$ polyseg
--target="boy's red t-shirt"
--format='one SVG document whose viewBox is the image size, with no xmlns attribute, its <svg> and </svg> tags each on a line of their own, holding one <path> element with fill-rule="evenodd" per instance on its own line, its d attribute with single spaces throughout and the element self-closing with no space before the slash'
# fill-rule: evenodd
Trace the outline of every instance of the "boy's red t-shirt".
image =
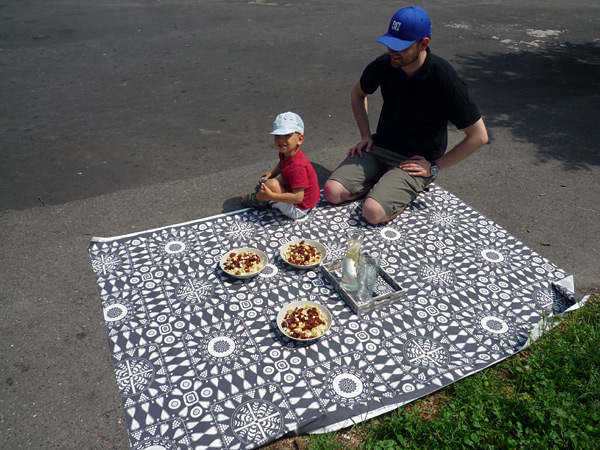
<svg viewBox="0 0 600 450">
<path fill-rule="evenodd" d="M 318 203 L 320 196 L 320 190 L 316 173 L 311 163 L 300 148 L 297 153 L 289 159 L 285 159 L 281 153 L 279 155 L 280 161 L 281 175 L 286 184 L 286 188 L 290 191 L 296 188 L 305 188 L 303 201 L 295 205 L 300 209 L 304 210 L 312 208 Z"/>
</svg>

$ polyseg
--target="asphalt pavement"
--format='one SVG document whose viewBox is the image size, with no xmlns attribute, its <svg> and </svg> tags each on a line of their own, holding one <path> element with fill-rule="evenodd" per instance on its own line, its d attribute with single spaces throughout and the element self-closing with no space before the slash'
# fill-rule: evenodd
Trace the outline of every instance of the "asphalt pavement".
<svg viewBox="0 0 600 450">
<path fill-rule="evenodd" d="M 269 134 L 274 116 L 290 109 L 301 115 L 306 125 L 304 150 L 317 168 L 321 184 L 359 137 L 350 108 L 349 93 L 365 65 L 386 49 L 374 41 L 384 32 L 394 11 L 408 4 L 377 0 L 238 1 L 149 0 L 104 2 L 63 0 L 49 2 L 6 0 L 0 6 L 0 238 L 0 449 L 127 449 L 127 431 L 115 380 L 102 311 L 87 250 L 92 236 L 110 237 L 180 223 L 242 208 L 239 196 L 253 189 L 260 174 L 274 165 L 277 156 Z M 487 125 L 491 142 L 462 163 L 442 172 L 436 182 L 481 212 L 536 252 L 573 275 L 579 293 L 600 292 L 600 155 L 598 148 L 600 113 L 600 4 L 595 0 L 569 2 L 554 0 L 439 0 L 414 3 L 427 9 L 433 19 L 432 51 L 449 60 L 465 79 Z M 373 129 L 380 103 L 376 94 L 369 100 Z M 451 129 L 450 142 L 457 143 L 463 133 Z"/>
</svg>

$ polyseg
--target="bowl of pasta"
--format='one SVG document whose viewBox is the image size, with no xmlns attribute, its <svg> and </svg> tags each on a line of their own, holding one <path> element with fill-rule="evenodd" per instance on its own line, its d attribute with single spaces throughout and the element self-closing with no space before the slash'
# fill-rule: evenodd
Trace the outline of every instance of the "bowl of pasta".
<svg viewBox="0 0 600 450">
<path fill-rule="evenodd" d="M 316 267 L 324 261 L 327 255 L 327 251 L 324 245 L 315 240 L 309 239 L 297 239 L 286 243 L 280 247 L 280 256 L 285 262 L 294 267 L 300 269 L 308 269 Z"/>
<path fill-rule="evenodd" d="M 219 264 L 221 269 L 230 276 L 240 279 L 246 279 L 251 278 L 257 275 L 265 268 L 268 263 L 268 256 L 262 251 L 255 248 L 244 247 L 230 250 L 222 255 Z"/>
<path fill-rule="evenodd" d="M 332 322 L 332 316 L 328 309 L 324 306 L 318 303 L 310 301 L 294 301 L 283 306 L 278 313 L 277 318 L 277 325 L 280 331 L 287 337 L 294 340 L 306 342 L 320 338 L 329 330 Z"/>
</svg>

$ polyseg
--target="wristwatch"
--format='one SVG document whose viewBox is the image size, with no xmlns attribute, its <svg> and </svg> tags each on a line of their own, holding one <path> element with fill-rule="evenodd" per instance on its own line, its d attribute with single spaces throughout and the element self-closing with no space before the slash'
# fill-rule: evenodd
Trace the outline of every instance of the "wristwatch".
<svg viewBox="0 0 600 450">
<path fill-rule="evenodd" d="M 430 166 L 430 171 L 433 176 L 437 175 L 440 173 L 440 169 L 437 165 L 435 161 L 431 161 Z"/>
</svg>

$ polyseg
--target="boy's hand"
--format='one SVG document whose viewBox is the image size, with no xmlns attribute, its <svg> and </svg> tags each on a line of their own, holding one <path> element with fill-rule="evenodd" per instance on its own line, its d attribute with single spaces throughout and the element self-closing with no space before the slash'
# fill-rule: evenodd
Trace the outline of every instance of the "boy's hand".
<svg viewBox="0 0 600 450">
<path fill-rule="evenodd" d="M 269 189 L 269 187 L 263 182 L 262 181 L 260 188 L 261 197 L 266 197 L 267 200 L 273 200 L 272 195 L 273 197 L 273 191 Z"/>
</svg>

